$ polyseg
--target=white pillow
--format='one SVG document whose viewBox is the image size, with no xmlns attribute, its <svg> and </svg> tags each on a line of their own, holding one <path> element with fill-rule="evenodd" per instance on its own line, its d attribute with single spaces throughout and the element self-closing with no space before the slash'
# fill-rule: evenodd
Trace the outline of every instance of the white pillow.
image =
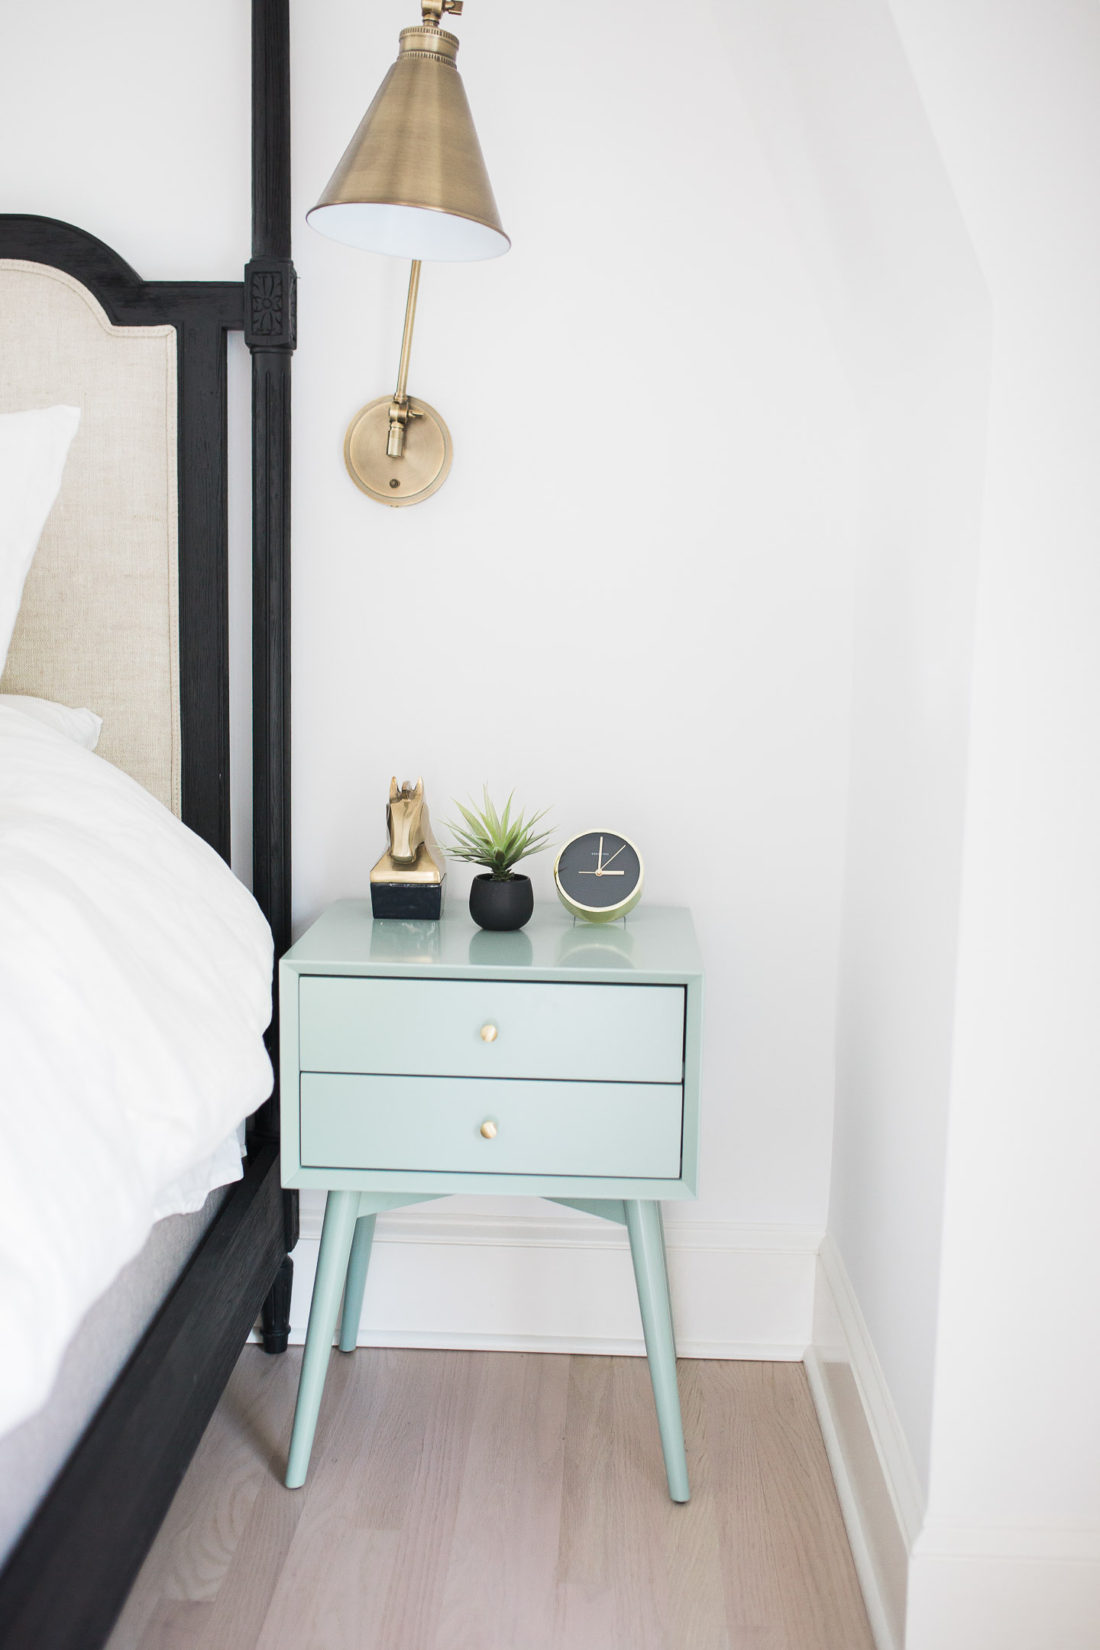
<svg viewBox="0 0 1100 1650">
<path fill-rule="evenodd" d="M 23 587 L 43 528 L 59 491 L 66 456 L 80 420 L 80 409 L 68 405 L 23 412 L 0 414 L 0 671 L 6 659 L 22 596 Z"/>
<path fill-rule="evenodd" d="M 71 708 L 48 700 L 27 695 L 0 694 L 0 704 L 22 713 L 57 731 L 89 751 L 95 751 L 102 726 L 102 718 L 87 708 Z"/>
</svg>

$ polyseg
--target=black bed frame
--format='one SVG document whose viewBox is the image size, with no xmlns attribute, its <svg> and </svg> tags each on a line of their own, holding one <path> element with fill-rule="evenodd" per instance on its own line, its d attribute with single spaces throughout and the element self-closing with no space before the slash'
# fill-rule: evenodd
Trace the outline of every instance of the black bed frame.
<svg viewBox="0 0 1100 1650">
<path fill-rule="evenodd" d="M 79 229 L 50 219 L 0 214 L 0 255 L 58 266 L 88 286 L 117 325 L 173 324 L 178 334 L 179 599 L 183 820 L 228 860 L 230 843 L 227 449 L 227 334 L 243 330 L 252 360 L 253 667 L 253 888 L 274 935 L 276 958 L 290 943 L 289 519 L 290 371 L 295 339 L 295 276 L 291 260 L 288 0 L 252 0 L 252 257 L 240 282 L 144 282 L 114 251 Z M 287 1344 L 293 1248 L 297 1240 L 297 1195 L 280 1189 L 277 1091 L 251 1121 L 245 1169 L 0 1573 L 0 1650 L 98 1650 L 107 1638 L 250 1331 L 262 1315 L 265 1350 L 279 1353 Z M 268 1050 L 277 1062 L 277 1031 L 273 1023 Z"/>
</svg>

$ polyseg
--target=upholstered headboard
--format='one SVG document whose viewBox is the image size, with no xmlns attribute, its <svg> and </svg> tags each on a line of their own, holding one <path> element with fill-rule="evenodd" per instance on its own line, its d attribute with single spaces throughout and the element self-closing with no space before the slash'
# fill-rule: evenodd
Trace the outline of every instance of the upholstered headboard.
<svg viewBox="0 0 1100 1650">
<path fill-rule="evenodd" d="M 71 275 L 50 265 L 0 258 L 0 411 L 9 412 L 64 403 L 82 408 L 81 424 L 69 455 L 59 498 L 49 518 L 25 587 L 23 602 L 0 689 L 91 708 L 104 719 L 98 752 L 129 773 L 179 816 L 182 807 L 178 603 L 177 402 L 177 337 L 174 325 L 114 326 L 93 294 Z"/>
</svg>

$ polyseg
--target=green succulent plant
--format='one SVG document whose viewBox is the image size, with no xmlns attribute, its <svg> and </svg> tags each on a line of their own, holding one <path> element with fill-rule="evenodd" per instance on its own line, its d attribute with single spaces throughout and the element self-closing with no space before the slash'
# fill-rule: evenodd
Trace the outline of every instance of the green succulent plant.
<svg viewBox="0 0 1100 1650">
<path fill-rule="evenodd" d="M 485 786 L 483 791 L 484 805 L 482 809 L 468 808 L 458 801 L 454 803 L 465 821 L 465 828 L 450 821 L 444 822 L 445 829 L 453 835 L 447 849 L 455 858 L 485 867 L 495 880 L 508 880 L 514 875 L 512 867 L 525 858 L 542 850 L 547 844 L 551 835 L 549 830 L 536 832 L 535 827 L 549 810 L 545 809 L 526 818 L 518 810 L 513 818 L 512 808 L 514 792 L 510 794 L 502 812 L 498 813 Z"/>
</svg>

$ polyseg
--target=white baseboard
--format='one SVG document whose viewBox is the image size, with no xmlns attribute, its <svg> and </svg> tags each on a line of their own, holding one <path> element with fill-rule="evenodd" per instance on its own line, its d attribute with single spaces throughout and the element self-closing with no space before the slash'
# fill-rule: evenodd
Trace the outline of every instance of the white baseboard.
<svg viewBox="0 0 1100 1650">
<path fill-rule="evenodd" d="M 826 1235 L 819 1255 L 813 1341 L 805 1362 L 875 1640 L 878 1650 L 1100 1650 L 1100 1530 L 1089 1527 L 979 1527 L 955 1525 L 927 1518 L 921 1486 L 866 1325 L 835 1244 Z"/>
<path fill-rule="evenodd" d="M 813 1343 L 805 1358 L 808 1378 L 822 1430 L 877 1650 L 904 1650 L 909 1559 L 923 1519 L 924 1501 L 921 1486 L 875 1350 L 836 1246 L 826 1234 L 818 1259 Z"/>
<path fill-rule="evenodd" d="M 972 1558 L 1015 1564 L 1026 1562 L 1100 1565 L 1100 1527 L 1079 1525 L 1041 1526 L 959 1526 L 928 1520 L 916 1543 L 916 1557 L 940 1560 Z M 1100 1594 L 1098 1590 L 1097 1595 L 1097 1644 L 1100 1645 Z"/>
<path fill-rule="evenodd" d="M 491 1214 L 431 1204 L 378 1216 L 359 1341 L 363 1345 L 637 1355 L 645 1351 L 625 1229 L 571 1210 L 536 1205 L 539 1214 Z M 815 1261 L 820 1235 L 815 1229 L 682 1219 L 666 1208 L 666 1238 L 678 1351 L 688 1357 L 800 1361 L 811 1336 Z M 322 1200 L 303 1199 L 301 1235 L 296 1251 L 291 1323 L 291 1343 L 303 1343 L 320 1237 Z"/>
<path fill-rule="evenodd" d="M 953 1532 L 959 1551 L 923 1551 L 923 1537 L 913 1558 L 909 1586 L 906 1650 L 1096 1650 L 1100 1642 L 1100 1533 L 1094 1530 L 1002 1531 L 985 1529 Z M 1050 1551 L 1052 1545 L 1069 1549 L 1061 1554 Z M 1001 1542 L 1000 1552 L 990 1550 Z"/>
</svg>

